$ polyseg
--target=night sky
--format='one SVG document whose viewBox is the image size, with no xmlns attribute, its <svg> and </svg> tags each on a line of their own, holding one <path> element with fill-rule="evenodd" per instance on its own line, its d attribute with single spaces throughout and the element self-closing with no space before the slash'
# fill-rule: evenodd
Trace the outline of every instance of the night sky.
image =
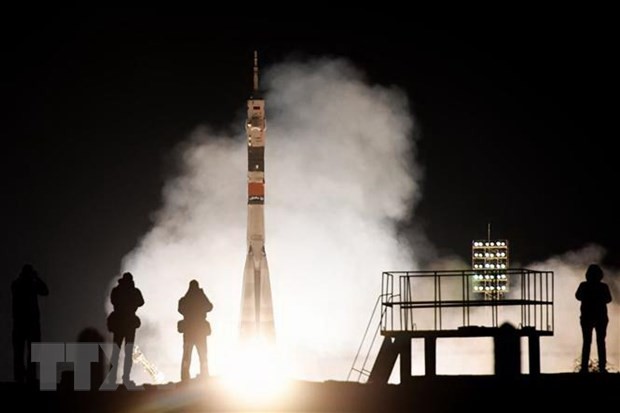
<svg viewBox="0 0 620 413">
<path fill-rule="evenodd" d="M 258 48 L 263 67 L 291 57 L 335 56 L 348 59 L 374 83 L 401 88 L 410 100 L 418 137 L 417 163 L 423 169 L 422 198 L 414 208 L 415 220 L 402 224 L 402 235 L 421 229 L 440 255 L 456 255 L 468 262 L 471 239 L 485 237 L 487 222 L 493 224 L 493 236 L 510 239 L 513 262 L 528 264 L 595 243 L 608 249 L 604 265 L 620 267 L 620 245 L 614 198 L 617 187 L 614 144 L 612 74 L 616 74 L 612 29 L 604 22 L 559 23 L 545 19 L 477 24 L 394 24 L 387 30 L 374 23 L 350 24 L 261 21 L 262 31 L 250 20 L 225 21 L 211 17 L 144 17 L 140 18 L 98 17 L 68 19 L 17 18 L 2 28 L 1 106 L 2 230 L 0 302 L 1 328 L 10 332 L 10 283 L 25 262 L 32 262 L 50 286 L 51 295 L 42 306 L 55 314 L 44 328 L 44 339 L 70 341 L 84 325 L 104 326 L 105 315 L 102 305 L 110 280 L 118 274 L 120 262 L 152 224 L 151 216 L 161 204 L 161 191 L 167 176 L 175 173 L 174 150 L 200 123 L 227 130 L 243 111 L 250 84 L 251 51 Z M 9 378 L 10 355 L 0 359 L 1 378 Z M 0 343 L 8 352 L 10 339 L 7 335 Z M 74 295 L 75 301 L 58 298 Z"/>
</svg>

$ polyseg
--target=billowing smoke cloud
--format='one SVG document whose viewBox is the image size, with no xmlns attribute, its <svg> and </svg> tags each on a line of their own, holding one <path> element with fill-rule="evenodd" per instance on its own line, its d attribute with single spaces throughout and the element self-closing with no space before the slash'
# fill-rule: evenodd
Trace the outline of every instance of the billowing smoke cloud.
<svg viewBox="0 0 620 413">
<path fill-rule="evenodd" d="M 293 377 L 312 380 L 345 379 L 380 288 L 381 270 L 415 267 L 410 246 L 402 245 L 396 234 L 396 223 L 406 218 L 417 197 L 417 173 L 414 165 L 413 124 L 406 97 L 397 90 L 368 84 L 357 70 L 341 59 L 283 63 L 268 70 L 266 80 L 267 123 L 266 172 L 266 249 L 271 271 L 278 345 Z M 191 279 L 197 279 L 215 306 L 209 316 L 214 334 L 208 339 L 211 374 L 224 374 L 231 344 L 236 340 L 245 254 L 247 145 L 241 122 L 235 137 L 217 135 L 204 126 L 195 131 L 181 151 L 181 172 L 165 186 L 163 207 L 156 215 L 154 227 L 124 260 L 123 269 L 132 273 L 147 302 L 138 312 L 143 321 L 136 340 L 146 355 L 172 380 L 179 380 L 182 340 L 176 329 L 178 299 L 184 294 Z M 134 369 L 137 381 L 140 368 Z"/>
<path fill-rule="evenodd" d="M 307 62 L 290 62 L 272 67 L 266 75 L 268 130 L 266 156 L 266 246 L 271 272 L 278 344 L 293 377 L 312 380 L 345 379 L 380 289 L 380 275 L 383 270 L 418 269 L 410 245 L 402 245 L 396 233 L 396 224 L 405 218 L 420 194 L 417 185 L 420 175 L 414 163 L 413 124 L 406 98 L 398 90 L 369 85 L 358 71 L 344 60 L 318 60 Z M 164 204 L 155 217 L 154 227 L 124 260 L 123 269 L 132 271 L 147 303 L 139 312 L 143 322 L 136 339 L 146 355 L 173 381 L 179 378 L 182 338 L 176 331 L 177 300 L 184 294 L 191 278 L 199 281 L 216 307 L 209 316 L 214 332 L 209 339 L 209 359 L 212 374 L 223 374 L 233 355 L 229 349 L 236 340 L 246 246 L 246 182 L 247 150 L 242 121 L 238 123 L 236 136 L 223 136 L 200 126 L 180 149 L 180 173 L 164 187 Z M 555 272 L 555 336 L 541 338 L 542 372 L 571 372 L 582 348 L 578 304 L 573 295 L 589 264 L 600 261 L 605 253 L 600 247 L 592 246 L 524 267 Z M 438 340 L 437 371 L 441 374 L 493 373 L 492 343 L 490 339 L 467 339 Z M 616 317 L 620 309 L 620 274 L 604 269 L 616 301 L 609 307 L 611 320 L 607 338 L 609 362 L 617 368 L 619 362 L 620 328 Z M 429 266 L 436 270 L 468 268 L 469 264 L 454 257 L 439 257 Z M 413 374 L 423 374 L 423 342 L 414 340 Z M 141 371 L 138 365 L 133 371 L 137 381 L 151 381 Z M 523 366 L 527 367 L 527 342 L 523 340 Z M 434 256 L 432 246 L 424 244 L 425 255 Z M 596 358 L 595 345 L 591 357 Z"/>
</svg>

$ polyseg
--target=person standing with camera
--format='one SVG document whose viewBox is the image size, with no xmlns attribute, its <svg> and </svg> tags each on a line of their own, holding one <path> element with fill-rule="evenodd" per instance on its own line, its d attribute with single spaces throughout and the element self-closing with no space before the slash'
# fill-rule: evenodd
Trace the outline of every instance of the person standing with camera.
<svg viewBox="0 0 620 413">
<path fill-rule="evenodd" d="M 207 354 L 207 336 L 211 334 L 211 330 L 210 323 L 206 320 L 207 314 L 213 309 L 213 305 L 207 297 L 202 288 L 200 288 L 197 280 L 191 280 L 186 294 L 179 300 L 178 307 L 178 312 L 185 317 L 178 322 L 177 330 L 183 334 L 183 351 L 181 373 L 181 381 L 187 381 L 190 377 L 190 365 L 193 348 L 196 347 L 200 363 L 200 377 L 205 378 L 209 376 Z"/>
<path fill-rule="evenodd" d="M 113 341 L 114 345 L 112 351 L 111 368 L 108 379 L 111 385 L 116 383 L 120 349 L 124 345 L 124 361 L 122 379 L 123 384 L 127 387 L 133 387 L 134 383 L 130 379 L 130 375 L 133 362 L 133 350 L 136 332 L 141 324 L 140 318 L 136 314 L 136 310 L 145 304 L 141 291 L 135 285 L 133 278 L 133 274 L 126 271 L 118 281 L 118 285 L 113 288 L 110 295 L 110 299 L 113 309 L 107 319 L 108 330 L 113 333 Z"/>
<path fill-rule="evenodd" d="M 49 292 L 47 285 L 40 279 L 37 272 L 31 264 L 25 264 L 17 278 L 11 284 L 12 298 L 12 310 L 13 326 L 12 335 L 14 362 L 14 380 L 19 383 L 27 382 L 32 383 L 36 381 L 36 370 L 35 365 L 31 360 L 31 349 L 32 343 L 41 342 L 40 312 L 38 302 L 38 296 L 47 296 Z"/>
</svg>

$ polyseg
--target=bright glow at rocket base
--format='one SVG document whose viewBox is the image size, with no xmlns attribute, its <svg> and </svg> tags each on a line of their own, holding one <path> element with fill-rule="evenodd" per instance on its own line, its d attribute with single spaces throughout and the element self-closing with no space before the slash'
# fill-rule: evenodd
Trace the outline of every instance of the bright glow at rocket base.
<svg viewBox="0 0 620 413">
<path fill-rule="evenodd" d="M 291 377 L 309 380 L 345 380 L 379 291 L 381 271 L 417 268 L 415 251 L 431 251 L 430 245 L 409 245 L 397 237 L 396 222 L 405 220 L 421 194 L 418 185 L 422 175 L 415 162 L 414 124 L 405 96 L 396 89 L 366 84 L 362 75 L 344 61 L 319 60 L 310 62 L 281 64 L 266 71 L 265 84 L 270 139 L 265 154 L 268 164 L 265 218 L 275 324 L 279 353 Z M 154 216 L 154 225 L 124 261 L 121 269 L 131 271 L 147 302 L 138 312 L 143 322 L 135 338 L 147 357 L 172 381 L 179 377 L 183 338 L 176 332 L 177 304 L 191 278 L 198 280 L 215 307 L 208 317 L 214 333 L 208 339 L 208 353 L 211 375 L 224 375 L 231 367 L 239 326 L 242 273 L 246 252 L 247 144 L 242 125 L 234 124 L 235 138 L 226 137 L 200 126 L 178 151 L 182 172 L 168 181 L 163 191 L 163 206 Z M 602 256 L 600 249 L 593 247 L 539 264 L 542 269 L 556 271 L 556 337 L 541 340 L 542 372 L 570 371 L 581 346 L 574 292 L 589 262 Z M 471 341 L 447 341 L 438 345 L 438 373 L 492 373 L 491 344 L 481 346 Z M 607 342 L 609 363 L 618 364 L 618 323 L 609 324 Z M 138 382 L 151 380 L 135 365 L 132 374 Z M 610 320 L 617 320 L 619 296 L 610 307 Z M 450 268 L 468 268 L 470 263 L 452 261 Z M 419 374 L 422 368 L 414 357 L 413 374 Z M 611 283 L 612 275 L 606 271 L 606 281 Z"/>
<path fill-rule="evenodd" d="M 236 357 L 231 357 L 223 375 L 225 385 L 229 393 L 237 398 L 240 398 L 247 402 L 264 402 L 279 398 L 286 394 L 289 374 L 286 370 L 284 363 L 273 344 L 273 343 L 257 338 L 234 346 Z"/>
</svg>

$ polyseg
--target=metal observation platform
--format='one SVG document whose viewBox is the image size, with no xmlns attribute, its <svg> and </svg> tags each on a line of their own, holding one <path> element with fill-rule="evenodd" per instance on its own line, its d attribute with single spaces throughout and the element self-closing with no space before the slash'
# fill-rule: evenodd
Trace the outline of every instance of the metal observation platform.
<svg viewBox="0 0 620 413">
<path fill-rule="evenodd" d="M 527 337 L 529 356 L 529 374 L 540 374 L 540 336 L 553 336 L 554 326 L 554 275 L 552 271 L 538 271 L 527 269 L 504 269 L 505 278 L 496 282 L 505 282 L 506 278 L 510 285 L 509 292 L 495 295 L 479 294 L 474 288 L 479 270 L 435 271 L 395 271 L 382 273 L 381 292 L 352 366 L 349 377 L 356 373 L 360 382 L 365 375 L 368 382 L 386 384 L 399 357 L 401 384 L 411 377 L 412 339 L 423 339 L 425 375 L 436 376 L 436 343 L 438 338 L 490 337 L 496 339 L 507 331 L 503 326 L 513 326 L 510 331 L 518 338 Z M 384 336 L 373 366 L 370 370 L 366 368 L 377 336 Z M 365 342 L 370 342 L 366 356 L 362 357 Z M 377 325 L 377 309 L 380 315 Z M 372 335 L 372 325 L 376 327 Z"/>
</svg>

